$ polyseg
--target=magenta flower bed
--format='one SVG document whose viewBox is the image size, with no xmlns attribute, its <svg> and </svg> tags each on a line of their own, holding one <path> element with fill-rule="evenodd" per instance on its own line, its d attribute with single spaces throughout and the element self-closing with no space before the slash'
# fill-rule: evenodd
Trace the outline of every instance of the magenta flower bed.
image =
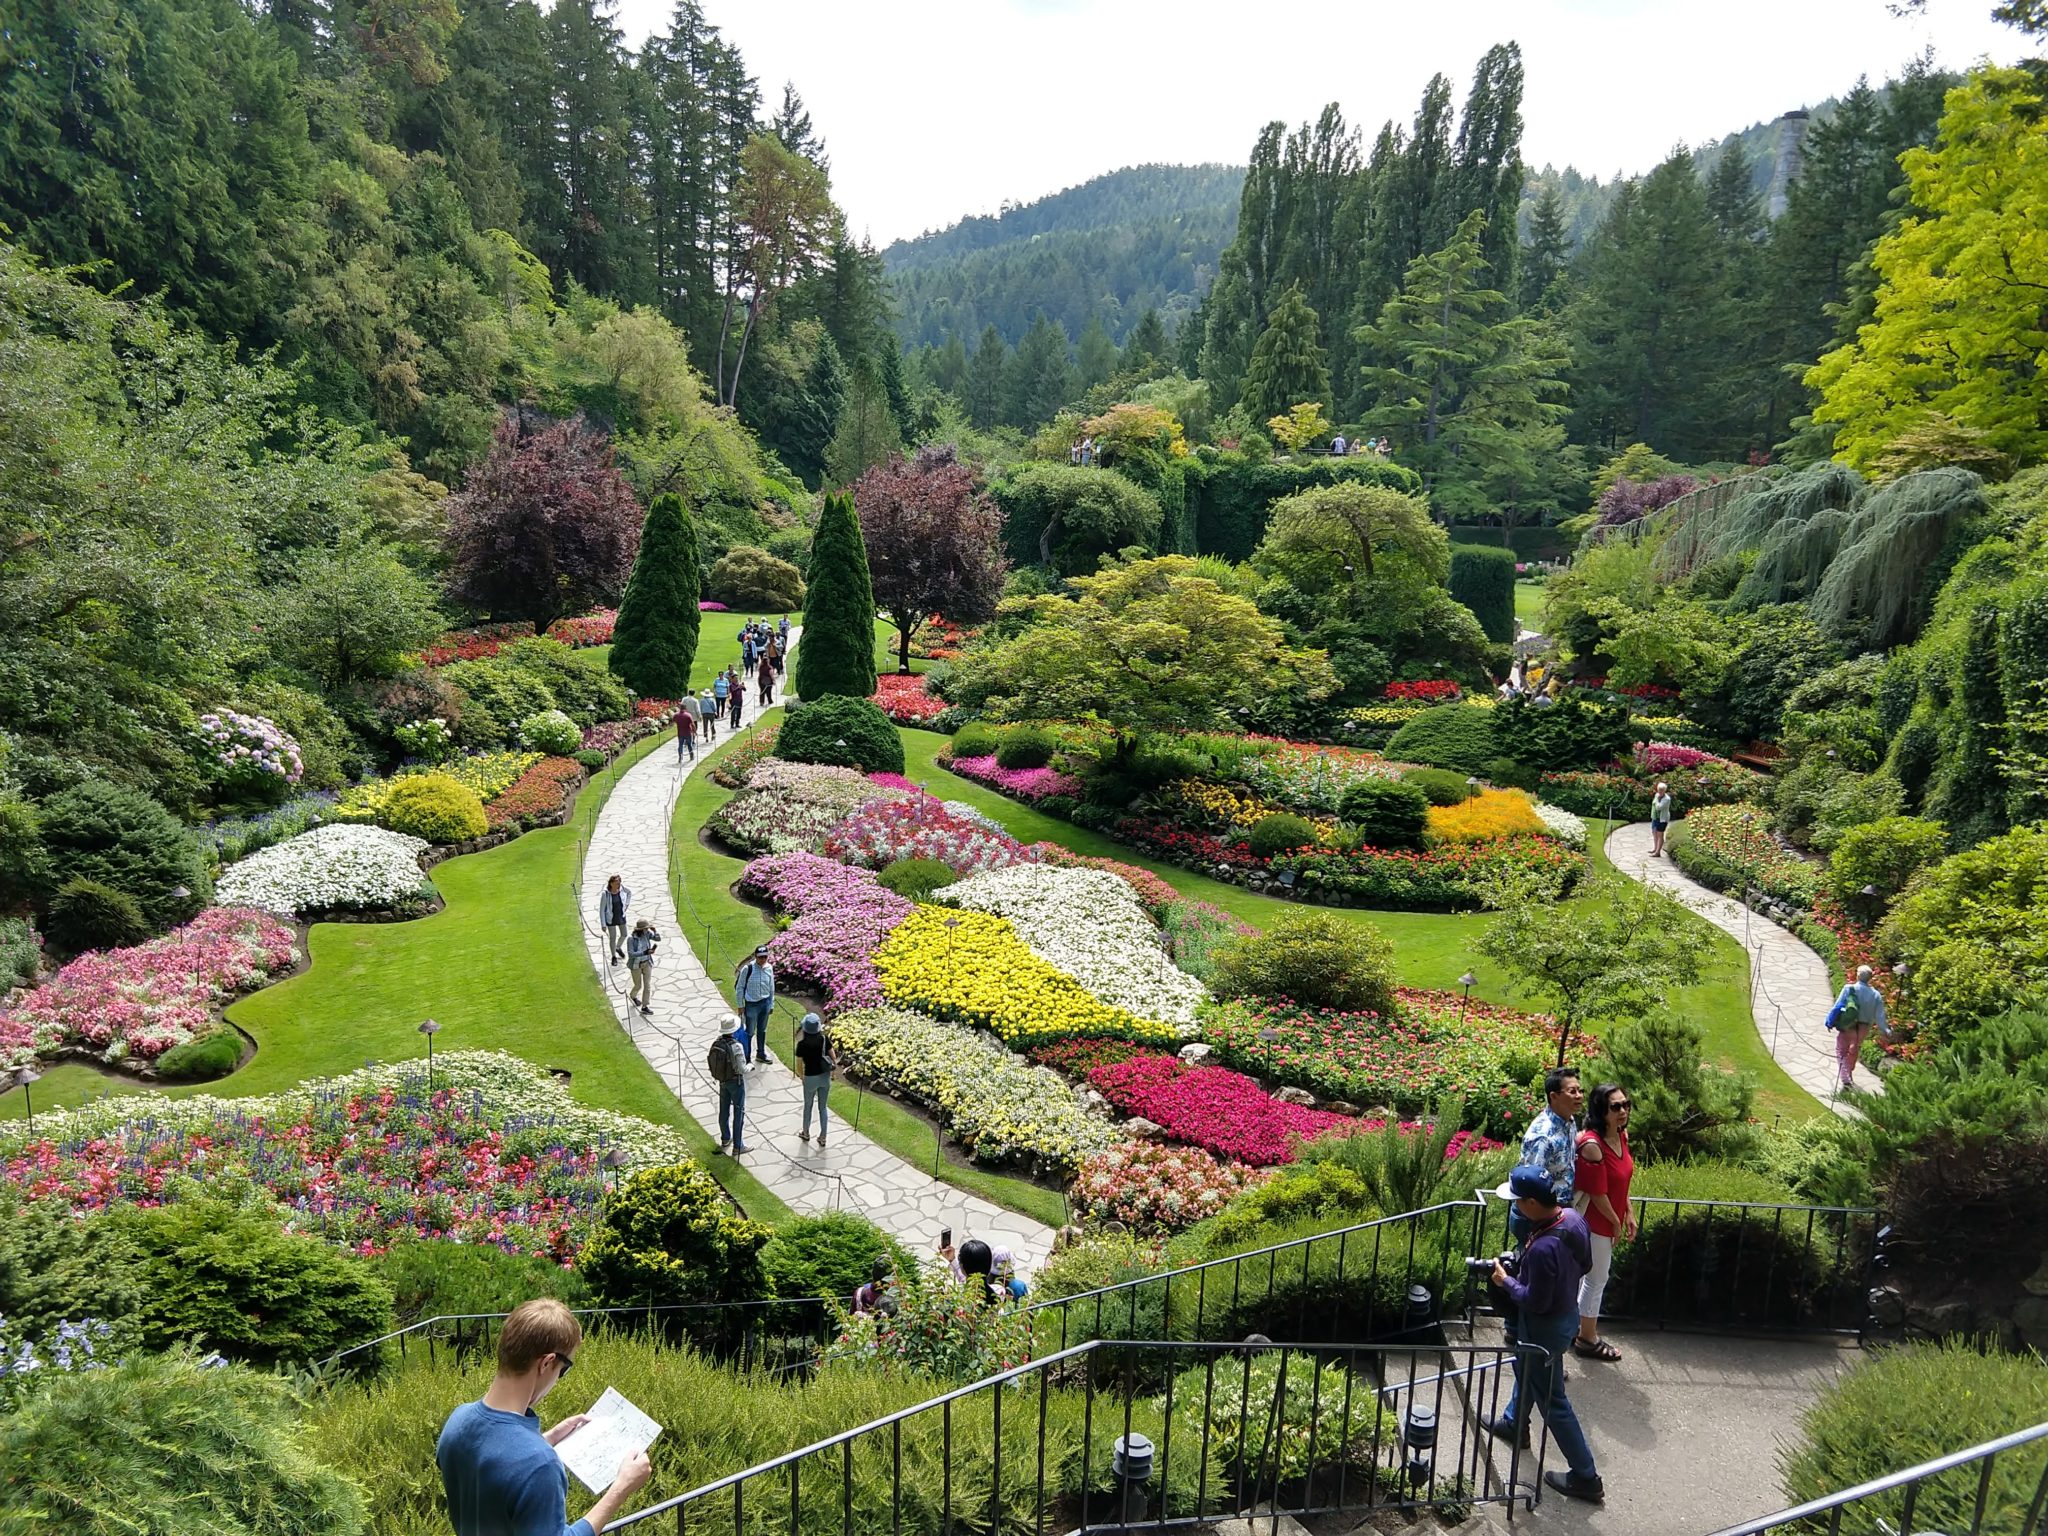
<svg viewBox="0 0 2048 1536">
<path fill-rule="evenodd" d="M 210 908 L 183 927 L 142 946 L 84 954 L 63 968 L 49 983 L 25 994 L 14 1008 L 0 1014 L 0 1068 L 12 1067 L 65 1046 L 85 1046 L 112 1062 L 133 1054 L 149 1060 L 211 1028 L 214 1003 L 246 990 L 294 963 L 294 931 L 266 912 L 245 908 Z"/>
<path fill-rule="evenodd" d="M 1634 754 L 1634 762 L 1646 773 L 1661 774 L 1675 769 L 1694 767 L 1703 763 L 1726 761 L 1707 751 L 1681 745 L 1651 741 L 1637 745 Z"/>
<path fill-rule="evenodd" d="M 1024 769 L 1007 769 L 1000 766 L 995 756 L 991 754 L 985 756 L 952 758 L 948 765 L 952 772 L 1028 802 L 1035 802 L 1054 795 L 1079 797 L 1082 786 L 1078 778 L 1047 766 Z"/>
<path fill-rule="evenodd" d="M 1359 1128 L 1361 1122 L 1333 1112 L 1286 1103 L 1269 1096 L 1252 1078 L 1219 1066 L 1192 1067 L 1172 1056 L 1144 1054 L 1090 1070 L 1088 1079 L 1119 1111 L 1151 1120 L 1174 1139 L 1258 1167 L 1293 1161 L 1295 1140 L 1310 1140 L 1332 1130 Z"/>
<path fill-rule="evenodd" d="M 741 875 L 740 890 L 793 915 L 793 923 L 769 942 L 770 957 L 781 978 L 821 988 L 830 1011 L 879 1005 L 885 1000 L 870 956 L 892 929 L 910 915 L 914 904 L 881 886 L 872 873 L 805 852 L 754 859 Z"/>
<path fill-rule="evenodd" d="M 951 814 L 937 797 L 923 793 L 904 800 L 868 803 L 829 831 L 822 850 L 828 857 L 878 870 L 901 858 L 937 859 L 962 876 L 1021 863 L 1043 862 L 1045 855 L 1038 847 L 1026 848 L 1005 834 L 994 832 Z"/>
<path fill-rule="evenodd" d="M 911 793 L 921 792 L 919 786 L 903 774 L 890 771 L 876 771 L 866 775 L 870 782 L 886 788 L 898 789 Z"/>
<path fill-rule="evenodd" d="M 724 612 L 729 611 L 727 605 L 720 602 L 700 600 L 699 605 L 700 612 Z"/>
</svg>

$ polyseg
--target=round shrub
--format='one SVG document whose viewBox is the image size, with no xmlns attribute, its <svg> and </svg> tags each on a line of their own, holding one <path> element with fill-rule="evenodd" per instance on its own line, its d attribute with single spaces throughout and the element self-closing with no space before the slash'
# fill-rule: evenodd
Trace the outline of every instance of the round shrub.
<svg viewBox="0 0 2048 1536">
<path fill-rule="evenodd" d="M 830 695 L 790 711 L 778 735 L 775 754 L 787 760 L 857 768 L 863 772 L 903 772 L 905 762 L 902 742 L 896 728 L 880 708 L 864 698 Z"/>
<path fill-rule="evenodd" d="M 568 714 L 559 709 L 550 709 L 530 715 L 521 721 L 519 728 L 520 739 L 528 748 L 556 756 L 568 756 L 577 751 L 581 741 L 581 730 Z"/>
<path fill-rule="evenodd" d="M 1392 946 L 1375 928 L 1347 921 L 1328 911 L 1305 910 L 1286 913 L 1263 933 L 1227 941 L 1216 949 L 1211 987 L 1221 997 L 1291 998 L 1308 1006 L 1390 1014 L 1394 1007 Z"/>
<path fill-rule="evenodd" d="M 1889 816 L 1846 830 L 1829 860 L 1829 886 L 1835 895 L 1867 920 L 1873 920 L 1899 895 L 1917 872 L 1941 861 L 1947 853 L 1947 830 L 1941 822 L 1905 816 Z M 1875 888 L 1875 897 L 1863 896 L 1865 886 Z"/>
<path fill-rule="evenodd" d="M 438 844 L 462 842 L 483 836 L 488 828 L 481 800 L 475 791 L 442 773 L 405 775 L 394 782 L 379 814 L 379 825 Z"/>
<path fill-rule="evenodd" d="M 596 750 L 579 750 L 572 754 L 573 759 L 588 772 L 595 773 L 601 770 L 605 765 L 607 760 L 604 753 Z"/>
<path fill-rule="evenodd" d="M 897 1240 L 868 1220 L 848 1211 L 796 1218 L 778 1229 L 761 1251 L 760 1261 L 778 1299 L 828 1298 L 849 1306 L 854 1292 L 870 1279 L 876 1258 L 889 1258 L 900 1276 L 916 1274 L 918 1264 Z"/>
<path fill-rule="evenodd" d="M 713 563 L 704 580 L 706 594 L 735 608 L 778 613 L 793 612 L 803 607 L 806 589 L 802 574 L 796 566 L 754 546 L 735 546 Z"/>
<path fill-rule="evenodd" d="M 933 891 L 956 882 L 959 877 L 948 865 L 936 859 L 906 858 L 895 860 L 880 871 L 877 878 L 884 887 L 913 902 L 925 902 Z"/>
<path fill-rule="evenodd" d="M 1444 807 L 1460 804 L 1472 795 L 1473 789 L 1468 776 L 1445 770 L 1430 768 L 1415 768 L 1402 775 L 1401 782 L 1419 789 L 1430 805 Z"/>
<path fill-rule="evenodd" d="M 952 736 L 951 753 L 957 757 L 977 757 L 995 754 L 1000 743 L 999 735 L 993 728 L 984 723 L 976 721 L 961 726 Z"/>
<path fill-rule="evenodd" d="M 142 791 L 93 780 L 55 795 L 41 807 L 40 834 L 46 869 L 67 879 L 81 878 L 100 882 L 135 899 L 150 930 L 156 932 L 192 917 L 211 897 L 208 865 L 195 835 L 158 802 Z M 181 897 L 175 893 L 181 885 L 189 893 Z"/>
<path fill-rule="evenodd" d="M 687 1164 L 641 1170 L 617 1187 L 605 1205 L 603 1217 L 582 1248 L 577 1265 L 602 1305 L 680 1304 L 761 1299 L 767 1286 L 759 1252 L 773 1236 L 773 1228 L 735 1214 L 719 1184 L 698 1166 Z"/>
<path fill-rule="evenodd" d="M 1319 838 L 1317 828 L 1305 818 L 1289 813 L 1279 813 L 1262 818 L 1252 826 L 1247 836 L 1248 845 L 1255 856 L 1269 859 L 1279 854 L 1303 847 L 1314 846 Z"/>
<path fill-rule="evenodd" d="M 231 1028 L 222 1028 L 175 1046 L 158 1058 L 157 1071 L 160 1077 L 174 1081 L 212 1081 L 233 1072 L 240 1059 L 242 1042 L 240 1035 Z"/>
<path fill-rule="evenodd" d="M 1342 820 L 1356 827 L 1364 845 L 1378 848 L 1416 848 L 1422 844 L 1430 801 L 1421 788 L 1404 781 L 1368 778 L 1348 787 L 1339 798 L 1338 811 Z"/>
<path fill-rule="evenodd" d="M 1050 732 L 1031 726 L 1018 726 L 1004 732 L 999 742 L 996 753 L 998 765 L 1007 769 L 1026 769 L 1046 766 L 1058 748 L 1058 742 Z"/>
<path fill-rule="evenodd" d="M 1467 775 L 1480 775 L 1496 752 L 1492 724 L 1493 709 L 1467 704 L 1449 704 L 1427 710 L 1404 723 L 1387 744 L 1386 755 L 1392 758 Z"/>
<path fill-rule="evenodd" d="M 44 926 L 60 948 L 74 952 L 136 945 L 149 936 L 149 926 L 137 901 L 129 894 L 93 879 L 75 878 L 67 882 L 51 900 Z"/>
<path fill-rule="evenodd" d="M 1237 1195 L 1214 1216 L 1194 1229 L 1195 1239 L 1211 1252 L 1224 1253 L 1241 1247 L 1261 1228 L 1310 1216 L 1346 1218 L 1332 1226 L 1365 1221 L 1376 1215 L 1367 1184 L 1358 1173 L 1337 1163 L 1318 1161 L 1292 1164 L 1278 1171 L 1272 1178 Z"/>
</svg>

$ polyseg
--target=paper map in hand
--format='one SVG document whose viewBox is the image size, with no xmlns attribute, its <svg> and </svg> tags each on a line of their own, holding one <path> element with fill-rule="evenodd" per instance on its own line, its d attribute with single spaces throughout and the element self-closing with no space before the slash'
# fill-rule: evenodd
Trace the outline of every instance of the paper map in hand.
<svg viewBox="0 0 2048 1536">
<path fill-rule="evenodd" d="M 651 1445 L 662 1429 L 615 1389 L 609 1387 L 587 1411 L 588 1422 L 554 1447 L 566 1468 L 593 1493 L 601 1493 L 611 1485 L 628 1456 Z"/>
</svg>

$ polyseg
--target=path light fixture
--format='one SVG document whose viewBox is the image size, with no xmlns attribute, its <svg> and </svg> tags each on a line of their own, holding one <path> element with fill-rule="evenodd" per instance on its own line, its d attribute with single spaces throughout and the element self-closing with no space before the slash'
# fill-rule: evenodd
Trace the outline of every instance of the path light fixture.
<svg viewBox="0 0 2048 1536">
<path fill-rule="evenodd" d="M 430 1096 L 435 1090 L 435 1082 L 433 1058 L 434 1050 L 434 1037 L 442 1027 L 434 1018 L 426 1018 L 417 1028 L 419 1033 L 426 1037 L 427 1045 L 427 1059 L 429 1074 L 429 1088 Z"/>
<path fill-rule="evenodd" d="M 1274 1075 L 1274 1062 L 1275 1048 L 1282 1035 L 1277 1028 L 1269 1026 L 1258 1031 L 1258 1039 L 1266 1045 L 1266 1067 L 1269 1078 Z"/>
<path fill-rule="evenodd" d="M 1424 1403 L 1411 1398 L 1404 1415 L 1401 1438 L 1407 1457 L 1405 1471 L 1410 1483 L 1419 1487 L 1429 1481 L 1432 1476 L 1438 1429 L 1436 1407 L 1432 1404 Z"/>
<path fill-rule="evenodd" d="M 1461 1002 L 1460 1027 L 1463 1026 L 1469 1005 L 1470 992 L 1477 983 L 1478 979 L 1472 970 L 1468 969 L 1457 979 L 1463 991 L 1463 998 Z"/>
<path fill-rule="evenodd" d="M 34 1135 L 34 1123 L 32 1089 L 33 1083 L 40 1080 L 41 1074 L 31 1066 L 24 1064 L 15 1070 L 10 1079 L 12 1085 L 21 1088 L 24 1093 L 26 1102 L 26 1115 L 29 1134 Z"/>
<path fill-rule="evenodd" d="M 1908 968 L 1907 962 L 1902 960 L 1895 963 L 1891 969 L 1895 977 L 1902 981 L 1908 976 Z"/>
<path fill-rule="evenodd" d="M 951 967 L 954 957 L 954 932 L 961 923 L 960 917 L 956 915 L 950 915 L 943 920 L 943 925 L 948 933 L 948 963 Z"/>
<path fill-rule="evenodd" d="M 621 1170 L 627 1162 L 627 1154 L 622 1147 L 614 1145 L 605 1152 L 600 1160 L 602 1166 L 611 1171 L 612 1189 L 616 1194 Z"/>
<path fill-rule="evenodd" d="M 1113 1447 L 1112 1470 L 1120 1485 L 1120 1506 L 1118 1520 L 1121 1527 L 1142 1523 L 1148 1518 L 1149 1505 L 1145 1486 L 1153 1471 L 1154 1449 L 1149 1437 L 1132 1430 L 1116 1440 Z"/>
</svg>

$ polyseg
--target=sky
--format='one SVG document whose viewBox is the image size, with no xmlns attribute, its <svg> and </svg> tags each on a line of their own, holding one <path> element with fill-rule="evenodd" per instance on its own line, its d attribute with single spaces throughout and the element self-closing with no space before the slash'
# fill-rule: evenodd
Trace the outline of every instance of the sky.
<svg viewBox="0 0 2048 1536">
<path fill-rule="evenodd" d="M 2012 61 L 2030 52 L 2020 34 L 1988 19 L 1992 0 L 1928 0 L 1923 13 L 1897 18 L 1885 0 L 1337 0 L 1172 0 L 702 0 L 706 18 L 739 47 L 770 109 L 793 80 L 826 143 L 835 196 L 854 231 L 882 244 L 1043 196 L 1129 164 L 1244 162 L 1262 125 L 1277 118 L 1295 125 L 1335 100 L 1368 142 L 1386 118 L 1408 123 L 1430 75 L 1445 72 L 1460 103 L 1479 56 L 1495 41 L 1518 41 L 1525 61 L 1523 159 L 1607 177 L 1648 171 L 1680 141 L 1694 146 L 1848 89 L 1861 73 L 1878 83 L 1930 45 L 1944 67 Z M 617 19 L 633 47 L 668 20 L 673 0 L 618 0 Z"/>
</svg>

